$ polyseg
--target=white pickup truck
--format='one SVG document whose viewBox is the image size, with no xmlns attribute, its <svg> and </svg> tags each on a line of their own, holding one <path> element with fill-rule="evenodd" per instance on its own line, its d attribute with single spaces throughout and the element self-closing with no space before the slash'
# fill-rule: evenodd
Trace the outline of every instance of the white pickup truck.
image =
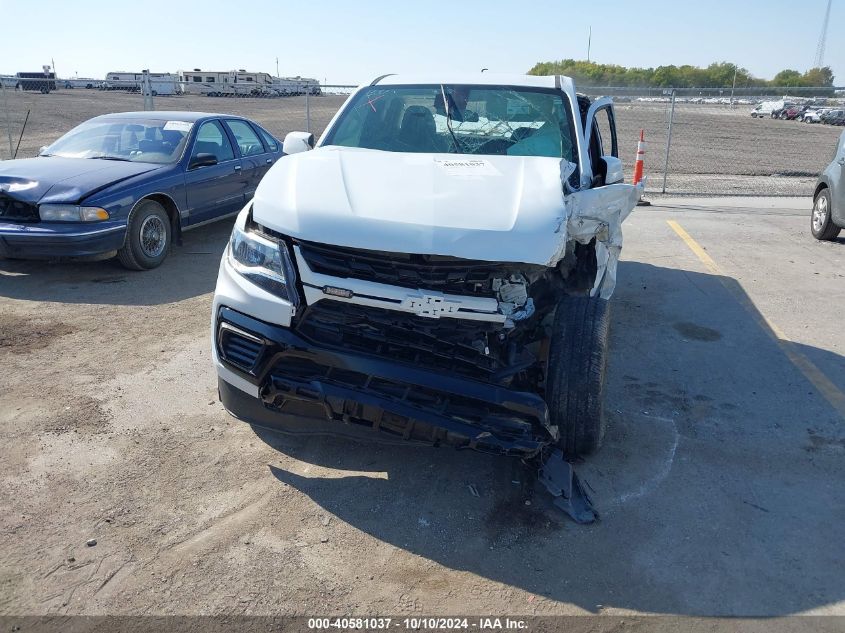
<svg viewBox="0 0 845 633">
<path fill-rule="evenodd" d="M 284 157 L 263 178 L 252 201 L 241 211 L 220 265 L 212 313 L 213 349 L 221 400 L 231 414 L 250 423 L 290 432 L 354 434 L 375 430 L 394 438 L 479 450 L 537 460 L 541 480 L 576 521 L 591 521 L 589 503 L 565 460 L 597 450 L 606 429 L 602 409 L 608 327 L 608 300 L 613 291 L 622 239 L 621 225 L 643 190 L 624 183 L 611 100 L 578 96 L 571 78 L 481 74 L 445 76 L 383 76 L 359 88 L 337 113 L 316 145 L 311 134 L 292 132 L 284 139 Z"/>
</svg>

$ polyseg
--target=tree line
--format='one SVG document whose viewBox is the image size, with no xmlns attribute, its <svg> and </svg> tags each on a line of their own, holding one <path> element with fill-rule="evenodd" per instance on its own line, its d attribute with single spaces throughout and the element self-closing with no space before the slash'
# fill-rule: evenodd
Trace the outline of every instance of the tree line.
<svg viewBox="0 0 845 633">
<path fill-rule="evenodd" d="M 566 75 L 574 78 L 579 85 L 594 86 L 699 88 L 731 88 L 736 70 L 736 88 L 759 87 L 834 87 L 834 76 L 830 67 L 812 68 L 803 73 L 790 69 L 781 70 L 771 81 L 755 77 L 746 69 L 727 62 L 713 63 L 704 68 L 688 65 L 671 65 L 654 68 L 632 68 L 611 64 L 601 64 L 584 60 L 565 59 L 556 61 L 538 63 L 527 72 L 533 75 Z"/>
</svg>

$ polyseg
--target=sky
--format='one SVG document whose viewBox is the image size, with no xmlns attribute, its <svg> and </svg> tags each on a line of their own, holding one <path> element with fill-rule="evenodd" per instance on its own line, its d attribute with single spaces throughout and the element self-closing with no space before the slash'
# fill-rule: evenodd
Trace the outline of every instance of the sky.
<svg viewBox="0 0 845 633">
<path fill-rule="evenodd" d="M 239 68 L 276 74 L 276 58 L 280 75 L 312 77 L 331 84 L 357 84 L 386 73 L 461 71 L 526 72 L 538 61 L 587 58 L 587 34 L 592 26 L 592 61 L 642 67 L 689 64 L 701 67 L 718 60 L 734 63 L 767 80 L 784 67 L 804 71 L 813 65 L 827 0 L 803 0 L 798 3 L 779 0 L 713 0 L 689 3 L 672 0 L 605 0 L 598 2 L 511 0 L 420 2 L 377 0 L 251 0 L 245 3 L 148 0 L 139 3 L 110 0 L 0 0 L 0 74 L 39 70 L 54 59 L 59 76 L 104 78 L 110 70 L 168 72 L 192 69 L 226 71 Z M 834 72 L 837 86 L 845 83 L 845 0 L 833 0 L 825 59 Z"/>
</svg>

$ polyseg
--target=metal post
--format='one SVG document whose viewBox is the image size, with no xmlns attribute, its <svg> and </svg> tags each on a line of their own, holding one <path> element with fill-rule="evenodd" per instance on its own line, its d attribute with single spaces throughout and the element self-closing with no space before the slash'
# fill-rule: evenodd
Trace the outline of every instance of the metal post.
<svg viewBox="0 0 845 633">
<path fill-rule="evenodd" d="M 735 70 L 733 78 L 730 101 L 730 106 L 732 110 L 734 107 L 734 93 L 736 85 L 736 82 L 738 67 L 735 63 Z"/>
<path fill-rule="evenodd" d="M 666 185 L 668 170 L 669 156 L 672 134 L 672 128 L 674 116 L 675 102 L 676 93 L 674 89 L 671 90 L 671 102 L 670 117 L 669 119 L 665 157 L 662 193 L 666 194 Z"/>
<path fill-rule="evenodd" d="M 147 69 L 142 70 L 142 83 L 141 87 L 144 99 L 144 111 L 150 111 L 154 110 L 152 91 L 149 74 L 149 70 Z"/>
<path fill-rule="evenodd" d="M 305 94 L 305 99 L 306 121 L 306 132 L 310 133 L 311 124 L 310 109 L 310 105 L 309 96 L 310 88 L 306 87 Z"/>
<path fill-rule="evenodd" d="M 4 107 L 5 113 L 9 147 L 9 157 L 13 157 L 13 146 L 10 115 L 9 111 L 5 84 L 2 78 L 0 78 L 0 89 L 3 95 Z"/>
</svg>

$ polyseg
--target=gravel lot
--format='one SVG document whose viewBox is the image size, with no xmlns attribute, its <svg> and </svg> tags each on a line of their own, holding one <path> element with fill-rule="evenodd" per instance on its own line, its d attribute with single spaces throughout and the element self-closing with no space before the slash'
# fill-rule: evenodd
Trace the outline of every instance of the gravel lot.
<svg viewBox="0 0 845 633">
<path fill-rule="evenodd" d="M 767 119 L 751 119 L 748 105 L 732 110 L 727 107 L 698 104 L 679 104 L 676 108 L 666 191 L 673 193 L 753 195 L 812 195 L 815 178 L 830 160 L 843 128 Z M 76 89 L 59 91 L 46 95 L 6 91 L 15 145 L 28 109 L 30 116 L 18 155 L 23 157 L 35 155 L 40 147 L 51 142 L 75 125 L 98 114 L 144 109 L 141 95 L 112 91 Z M 218 111 L 254 118 L 281 139 L 289 131 L 306 129 L 305 97 L 265 99 L 255 98 L 212 98 L 201 96 L 155 97 L 155 109 Z M 620 150 L 628 174 L 632 173 L 639 131 L 644 128 L 648 145 L 646 160 L 647 188 L 652 192 L 662 191 L 668 112 L 668 104 L 631 102 L 617 104 Z M 310 97 L 312 131 L 321 132 L 344 100 L 344 95 Z M 9 157 L 7 139 L 0 137 L 0 157 Z M 0 131 L 5 132 L 4 117 L 0 116 Z"/>
<path fill-rule="evenodd" d="M 230 418 L 218 404 L 209 348 L 209 315 L 217 264 L 231 225 L 225 222 L 192 231 L 160 269 L 131 274 L 112 262 L 59 264 L 0 261 L 0 614 L 633 614 L 778 615 L 804 613 L 845 615 L 843 418 L 763 330 L 754 309 L 772 320 L 839 390 L 845 390 L 845 337 L 841 325 L 845 272 L 845 242 L 818 244 L 808 234 L 808 201 L 670 202 L 637 211 L 629 220 L 613 314 L 606 447 L 579 467 L 603 519 L 595 525 L 578 527 L 537 496 L 529 507 L 514 481 L 520 473 L 509 460 L 443 449 L 389 448 L 318 438 L 294 439 L 268 434 Z M 675 218 L 721 267 L 724 277 L 713 274 L 669 227 Z"/>
</svg>

